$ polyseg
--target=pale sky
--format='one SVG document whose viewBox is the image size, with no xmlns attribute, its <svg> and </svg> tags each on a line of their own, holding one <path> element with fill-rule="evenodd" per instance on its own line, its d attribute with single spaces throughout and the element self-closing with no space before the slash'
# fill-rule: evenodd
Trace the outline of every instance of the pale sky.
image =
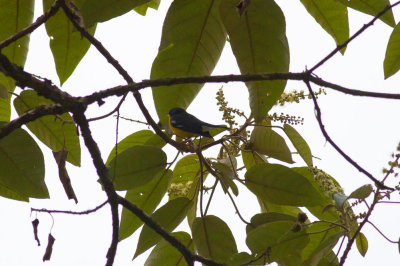
<svg viewBox="0 0 400 266">
<path fill-rule="evenodd" d="M 43 265 L 42 259 L 52 221 L 48 214 L 39 213 L 39 236 L 43 246 L 38 247 L 33 237 L 31 222 L 36 214 L 30 215 L 30 207 L 66 210 L 83 210 L 97 206 L 105 200 L 106 196 L 97 182 L 97 177 L 86 148 L 82 145 L 82 168 L 68 165 L 69 174 L 79 202 L 77 206 L 67 198 L 58 179 L 58 172 L 50 151 L 41 144 L 46 159 L 46 180 L 51 196 L 49 200 L 31 200 L 30 204 L 0 198 L 0 205 L 3 215 L 0 228 L 0 265 Z M 380 100 L 350 96 L 326 89 L 328 95 L 319 98 L 323 121 L 330 136 L 350 156 L 370 172 L 380 178 L 382 170 L 400 140 L 398 119 L 399 103 L 391 100 Z M 354 89 L 399 93 L 399 74 L 383 81 L 383 61 L 386 47 L 392 28 L 379 21 L 349 45 L 344 56 L 338 54 L 315 72 L 322 78 Z M 95 35 L 136 81 L 148 78 L 153 60 L 157 53 L 163 19 L 171 1 L 163 0 L 158 11 L 149 10 L 147 16 L 143 17 L 133 12 L 99 25 Z M 56 239 L 51 260 L 45 265 L 105 265 L 105 257 L 111 238 L 111 218 L 108 206 L 89 216 L 54 215 L 53 235 Z M 286 16 L 287 32 L 291 55 L 290 72 L 301 71 L 312 66 L 336 47 L 333 39 L 313 20 L 299 1 L 276 0 Z M 369 182 L 368 178 L 359 173 L 350 165 L 324 140 L 314 117 L 313 104 L 309 99 L 299 104 L 288 105 L 282 108 L 273 108 L 272 112 L 282 112 L 306 118 L 304 125 L 295 127 L 307 141 L 314 155 L 322 159 L 314 161 L 316 165 L 336 178 L 348 194 L 355 189 Z M 115 70 L 103 59 L 95 49 L 91 48 L 80 64 L 62 88 L 74 96 L 83 95 L 125 83 Z M 362 231 L 369 240 L 369 249 L 365 259 L 360 256 L 354 244 L 346 265 L 398 265 L 399 256 L 397 246 L 386 241 L 370 226 L 366 225 Z M 44 26 L 31 35 L 31 46 L 25 70 L 58 82 Z M 245 242 L 245 228 L 237 216 L 229 200 L 222 195 L 212 202 L 209 213 L 219 215 L 231 228 L 236 239 L 239 251 L 248 251 Z M 189 108 L 190 112 L 205 121 L 216 123 L 221 116 L 216 105 L 215 93 L 221 84 L 212 84 L 205 86 Z M 397 240 L 400 234 L 400 204 L 384 205 L 377 206 L 371 219 L 390 239 Z M 91 123 L 92 132 L 101 149 L 102 157 L 106 159 L 115 142 L 115 118 Z M 119 244 L 115 265 L 142 265 L 150 252 L 142 254 L 131 263 L 140 229 L 134 235 Z M 240 83 L 223 84 L 226 97 L 231 105 L 249 113 L 246 87 Z M 242 188 L 236 201 L 243 216 L 248 220 L 259 210 L 255 197 Z M 213 74 L 224 74 L 239 73 L 228 43 Z M 135 119 L 144 120 L 133 98 L 129 96 L 121 110 L 121 115 Z M 350 10 L 350 34 L 371 20 L 369 16 Z M 114 108 L 118 99 L 107 99 L 107 103 L 100 108 L 93 106 L 88 111 L 88 118 L 106 113 Z M 120 124 L 119 139 L 145 127 L 122 120 Z M 157 121 L 150 89 L 144 89 L 141 94 Z M 288 82 L 286 91 L 306 89 L 302 82 Z M 42 13 L 42 7 L 37 4 L 35 18 Z M 305 165 L 299 157 L 294 157 L 299 167 Z M 188 230 L 186 220 L 177 230 Z M 169 159 L 175 155 L 172 148 L 167 148 Z M 392 200 L 399 200 L 397 195 L 393 194 Z"/>
</svg>

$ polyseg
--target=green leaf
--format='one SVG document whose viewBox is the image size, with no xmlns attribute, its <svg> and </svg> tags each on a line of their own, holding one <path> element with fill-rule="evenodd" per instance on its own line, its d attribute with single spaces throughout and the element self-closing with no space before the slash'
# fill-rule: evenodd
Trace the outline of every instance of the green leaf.
<svg viewBox="0 0 400 266">
<path fill-rule="evenodd" d="M 81 4 L 77 6 L 81 8 L 80 9 L 85 21 L 86 27 L 90 27 L 99 22 L 104 22 L 111 19 L 122 15 L 142 5 L 151 1 L 152 0 L 86 0 Z"/>
<path fill-rule="evenodd" d="M 302 211 L 300 208 L 292 206 L 283 205 L 279 205 L 268 202 L 267 202 L 259 197 L 257 197 L 259 204 L 263 213 L 274 212 L 278 212 L 284 214 L 286 214 L 292 216 L 296 216 Z"/>
<path fill-rule="evenodd" d="M 230 187 L 235 196 L 237 196 L 239 192 L 237 187 L 233 180 L 235 178 L 235 174 L 237 163 L 235 157 L 231 157 L 232 163 L 230 162 L 229 158 L 225 158 L 218 161 L 219 162 L 214 162 L 213 161 L 212 166 L 216 171 L 219 175 L 218 177 L 221 183 L 223 189 L 226 194 L 227 191 Z"/>
<path fill-rule="evenodd" d="M 75 123 L 65 123 L 64 125 L 62 121 L 73 122 L 73 119 L 70 114 L 66 113 L 58 116 L 64 121 L 58 120 L 54 115 L 45 116 L 27 124 L 29 129 L 39 140 L 53 151 L 59 151 L 63 149 L 65 142 L 65 148 L 68 152 L 67 161 L 76 166 L 80 166 L 81 158 L 80 142 L 77 133 L 77 129 Z M 14 106 L 17 112 L 20 116 L 24 113 L 36 107 L 43 105 L 48 105 L 53 104 L 53 102 L 41 96 L 38 96 L 36 92 L 32 90 L 24 90 L 14 101 Z"/>
<path fill-rule="evenodd" d="M 246 186 L 255 194 L 263 200 L 273 203 L 282 205 L 301 206 L 311 206 L 318 205 L 322 199 L 320 195 L 306 178 L 289 168 L 278 164 L 263 164 L 254 166 L 245 173 L 245 180 Z"/>
<path fill-rule="evenodd" d="M 160 46 L 158 54 L 153 63 L 151 73 L 151 79 L 188 76 L 206 76 L 210 75 L 219 59 L 226 41 L 226 34 L 219 16 L 218 8 L 220 0 L 174 0 L 169 9 L 164 22 Z M 158 116 L 165 127 L 168 123 L 167 115 L 170 109 L 174 107 L 181 107 L 186 109 L 193 100 L 203 86 L 203 84 L 183 84 L 179 85 L 154 87 L 152 89 L 154 101 Z"/>
<path fill-rule="evenodd" d="M 0 0 L 0 42 L 2 41 L 31 24 L 33 20 L 34 10 L 34 0 L 22 0 L 18 1 Z M 23 67 L 26 61 L 29 45 L 30 35 L 28 34 L 2 49 L 1 52 L 4 55 L 13 63 Z M 11 78 L 6 76 L 0 71 L 0 121 L 10 121 L 11 110 L 8 92 L 13 92 L 15 87 L 15 81 Z"/>
<path fill-rule="evenodd" d="M 156 245 L 147 259 L 144 265 L 147 266 L 171 265 L 178 266 L 183 266 L 187 265 L 184 257 L 178 250 L 165 240 L 163 239 Z M 185 246 L 191 251 L 193 252 L 194 250 L 193 246 L 193 242 L 189 234 L 185 232 L 175 232 L 171 234 L 176 238 Z"/>
<path fill-rule="evenodd" d="M 114 184 L 116 190 L 126 190 L 136 188 L 149 182 L 160 172 L 164 170 L 166 163 L 167 156 L 160 148 L 152 146 L 144 146 L 134 146 L 123 151 L 110 162 L 110 167 L 109 171 L 110 177 Z"/>
<path fill-rule="evenodd" d="M 302 254 L 302 259 L 307 262 L 302 265 L 308 265 L 313 266 L 318 264 L 331 250 L 336 244 L 339 239 L 343 236 L 345 232 L 337 227 L 332 227 L 331 223 L 318 222 L 311 225 L 307 228 L 307 232 L 309 235 L 310 241 L 307 246 L 303 249 Z"/>
<path fill-rule="evenodd" d="M 385 79 L 386 79 L 395 74 L 400 68 L 400 23 L 395 26 L 395 27 L 392 32 L 387 46 L 386 51 L 384 62 L 384 73 Z"/>
<path fill-rule="evenodd" d="M 364 185 L 352 192 L 348 197 L 349 198 L 353 198 L 362 200 L 366 198 L 370 195 L 373 190 L 373 187 L 369 184 L 365 184 L 367 185 Z"/>
<path fill-rule="evenodd" d="M 247 170 L 251 168 L 252 166 L 263 163 L 267 163 L 267 158 L 266 160 L 265 156 L 260 154 L 255 151 L 246 151 L 242 150 L 242 157 L 243 163 L 245 167 Z"/>
<path fill-rule="evenodd" d="M 375 16 L 388 6 L 390 5 L 390 4 L 389 0 L 337 0 L 344 5 L 369 15 Z M 392 27 L 394 27 L 395 23 L 392 10 L 388 10 L 380 19 L 387 24 Z"/>
<path fill-rule="evenodd" d="M 246 227 L 246 232 L 248 235 L 250 231 L 256 228 L 261 225 L 272 222 L 281 221 L 290 221 L 294 224 L 297 220 L 297 218 L 291 215 L 275 212 L 269 212 L 267 213 L 262 213 L 254 215 L 251 219 L 250 223 Z"/>
<path fill-rule="evenodd" d="M 49 198 L 48 190 L 44 181 L 45 169 L 43 155 L 39 147 L 31 136 L 24 129 L 16 129 L 9 135 L 1 139 L 0 140 L 0 161 L 2 162 L 0 165 L 0 187 L 2 187 L 1 191 L 6 192 L 19 194 L 21 198 L 26 199 L 27 197 L 40 198 Z M 1 193 L 2 196 L 7 196 L 7 193 Z"/>
<path fill-rule="evenodd" d="M 359 252 L 364 258 L 368 250 L 368 243 L 367 239 L 364 234 L 360 232 L 356 237 L 356 245 Z"/>
<path fill-rule="evenodd" d="M 159 136 L 155 134 L 150 130 L 142 130 L 135 132 L 130 135 L 126 137 L 117 144 L 117 149 L 119 154 L 120 153 L 129 148 L 135 146 L 144 145 L 153 146 L 161 148 L 165 146 L 166 143 Z M 111 161 L 115 156 L 116 152 L 115 153 L 116 148 L 114 147 L 107 158 L 106 165 L 109 165 Z"/>
<path fill-rule="evenodd" d="M 182 221 L 185 217 L 188 211 L 192 207 L 193 202 L 188 199 L 184 197 L 180 197 L 173 200 L 169 201 L 163 206 L 156 211 L 151 217 L 153 221 L 157 223 L 167 231 L 170 232 L 176 228 Z M 160 241 L 162 237 L 152 229 L 145 224 L 140 234 L 134 258 L 141 254 L 150 248 L 155 245 Z"/>
<path fill-rule="evenodd" d="M 172 178 L 172 170 L 167 170 L 169 171 L 159 173 L 158 176 L 148 183 L 142 186 L 132 189 L 128 190 L 124 198 L 135 204 L 142 209 L 145 213 L 150 214 L 152 213 L 160 202 L 167 190 L 168 185 Z M 120 225 L 119 236 L 119 240 L 122 240 L 128 237 L 136 231 L 143 223 L 139 218 L 127 209 L 123 208 L 122 211 Z"/>
<path fill-rule="evenodd" d="M 253 130 L 250 140 L 253 146 L 254 150 L 260 153 L 282 161 L 289 163 L 295 163 L 292 159 L 291 153 L 283 137 L 282 137 L 277 133 L 268 127 L 262 126 L 256 126 Z"/>
<path fill-rule="evenodd" d="M 302 4 L 304 5 L 307 10 L 321 26 L 325 31 L 333 37 L 337 45 L 341 44 L 346 41 L 349 37 L 349 28 L 347 7 L 339 3 L 335 0 L 301 0 Z M 343 54 L 346 48 L 343 48 L 342 52 Z"/>
<path fill-rule="evenodd" d="M 192 230 L 193 240 L 198 254 L 202 256 L 213 260 L 217 262 L 223 263 L 227 263 L 231 257 L 238 253 L 238 252 L 235 240 L 230 229 L 224 221 L 217 217 L 212 215 L 207 215 L 202 218 L 200 217 L 196 218 L 193 223 Z"/>
<path fill-rule="evenodd" d="M 312 167 L 313 164 L 311 151 L 308 145 L 301 135 L 291 126 L 288 124 L 284 124 L 284 131 L 300 155 L 309 167 Z"/>
<path fill-rule="evenodd" d="M 143 16 L 145 16 L 149 7 L 150 8 L 157 10 L 160 4 L 160 0 L 152 0 L 148 2 L 143 4 L 142 5 L 135 8 L 134 9 L 137 13 Z"/>
<path fill-rule="evenodd" d="M 278 5 L 272 0 L 252 0 L 245 14 L 239 17 L 236 6 L 238 1 L 226 0 L 222 0 L 220 8 L 221 17 L 229 36 L 231 46 L 240 70 L 242 74 L 249 73 L 265 73 L 288 72 L 289 68 L 289 49 L 285 31 L 285 19 L 283 14 Z M 255 82 L 246 82 L 249 92 L 250 107 L 256 123 L 260 122 L 265 119 L 268 112 L 280 97 L 286 85 L 286 81 L 259 81 Z"/>
<path fill-rule="evenodd" d="M 56 67 L 57 74 L 61 85 L 68 79 L 90 47 L 90 43 L 87 39 L 82 37 L 80 32 L 76 31 L 72 23 L 62 11 L 57 13 L 45 23 L 47 33 L 50 39 L 50 46 Z M 43 0 L 43 4 L 44 10 L 48 10 L 55 0 Z M 96 25 L 87 29 L 90 34 L 94 36 Z M 76 2 L 78 6 L 84 0 L 80 0 Z"/>
<path fill-rule="evenodd" d="M 184 196 L 185 197 L 192 198 L 195 192 L 193 188 L 196 186 L 197 181 L 200 177 L 200 165 L 199 160 L 196 154 L 192 154 L 185 156 L 178 161 L 173 171 L 173 176 L 172 181 L 170 187 L 170 191 L 169 198 L 170 200 L 175 198 Z M 203 173 L 203 177 L 204 181 L 208 173 Z"/>
<path fill-rule="evenodd" d="M 292 232 L 293 222 L 289 221 L 275 221 L 277 222 L 272 222 L 261 225 L 248 233 L 246 240 L 247 245 L 253 253 L 261 254 L 269 251 L 269 258 L 273 261 L 280 261 L 284 262 L 289 261 L 292 263 L 301 261 L 300 256 L 301 250 L 309 243 L 309 237 L 304 230 L 297 232 Z"/>
</svg>

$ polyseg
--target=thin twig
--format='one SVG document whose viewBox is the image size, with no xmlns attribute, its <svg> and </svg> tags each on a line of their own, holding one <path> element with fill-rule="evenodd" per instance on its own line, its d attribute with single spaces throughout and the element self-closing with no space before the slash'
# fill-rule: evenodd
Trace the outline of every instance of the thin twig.
<svg viewBox="0 0 400 266">
<path fill-rule="evenodd" d="M 94 208 L 83 211 L 78 211 L 60 210 L 55 210 L 43 209 L 31 208 L 31 212 L 35 211 L 36 212 L 56 213 L 64 214 L 79 215 L 86 215 L 95 212 L 105 206 L 108 202 L 108 200 L 106 200 L 106 201 L 99 205 Z"/>
<path fill-rule="evenodd" d="M 379 234 L 383 236 L 387 241 L 394 244 L 398 244 L 399 243 L 398 241 L 394 241 L 390 239 L 384 234 L 383 235 L 383 231 L 382 233 L 379 228 L 374 225 L 371 221 L 367 221 L 367 223 L 368 223 L 372 226 L 373 226 L 375 230 L 377 230 Z"/>
</svg>

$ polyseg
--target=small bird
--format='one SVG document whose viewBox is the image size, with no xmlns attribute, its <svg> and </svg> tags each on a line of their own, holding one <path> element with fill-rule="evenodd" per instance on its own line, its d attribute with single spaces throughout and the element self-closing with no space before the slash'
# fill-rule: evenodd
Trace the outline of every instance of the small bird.
<svg viewBox="0 0 400 266">
<path fill-rule="evenodd" d="M 178 136 L 182 138 L 188 138 L 198 136 L 202 136 L 212 138 L 212 137 L 209 131 L 214 128 L 219 128 L 228 129 L 226 126 L 214 125 L 204 122 L 200 120 L 194 116 L 188 113 L 182 108 L 174 107 L 169 112 L 169 125 L 172 131 Z"/>
</svg>

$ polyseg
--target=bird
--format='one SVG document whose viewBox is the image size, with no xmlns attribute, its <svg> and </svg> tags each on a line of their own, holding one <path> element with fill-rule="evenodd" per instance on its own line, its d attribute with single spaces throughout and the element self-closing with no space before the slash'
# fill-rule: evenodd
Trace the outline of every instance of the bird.
<svg viewBox="0 0 400 266">
<path fill-rule="evenodd" d="M 209 131 L 212 129 L 217 128 L 228 129 L 228 127 L 219 125 L 214 125 L 204 122 L 200 120 L 194 116 L 186 112 L 183 108 L 175 107 L 170 110 L 168 115 L 169 119 L 169 125 L 174 134 L 182 138 L 189 138 L 198 136 L 202 136 L 210 138 L 213 138 Z"/>
</svg>

